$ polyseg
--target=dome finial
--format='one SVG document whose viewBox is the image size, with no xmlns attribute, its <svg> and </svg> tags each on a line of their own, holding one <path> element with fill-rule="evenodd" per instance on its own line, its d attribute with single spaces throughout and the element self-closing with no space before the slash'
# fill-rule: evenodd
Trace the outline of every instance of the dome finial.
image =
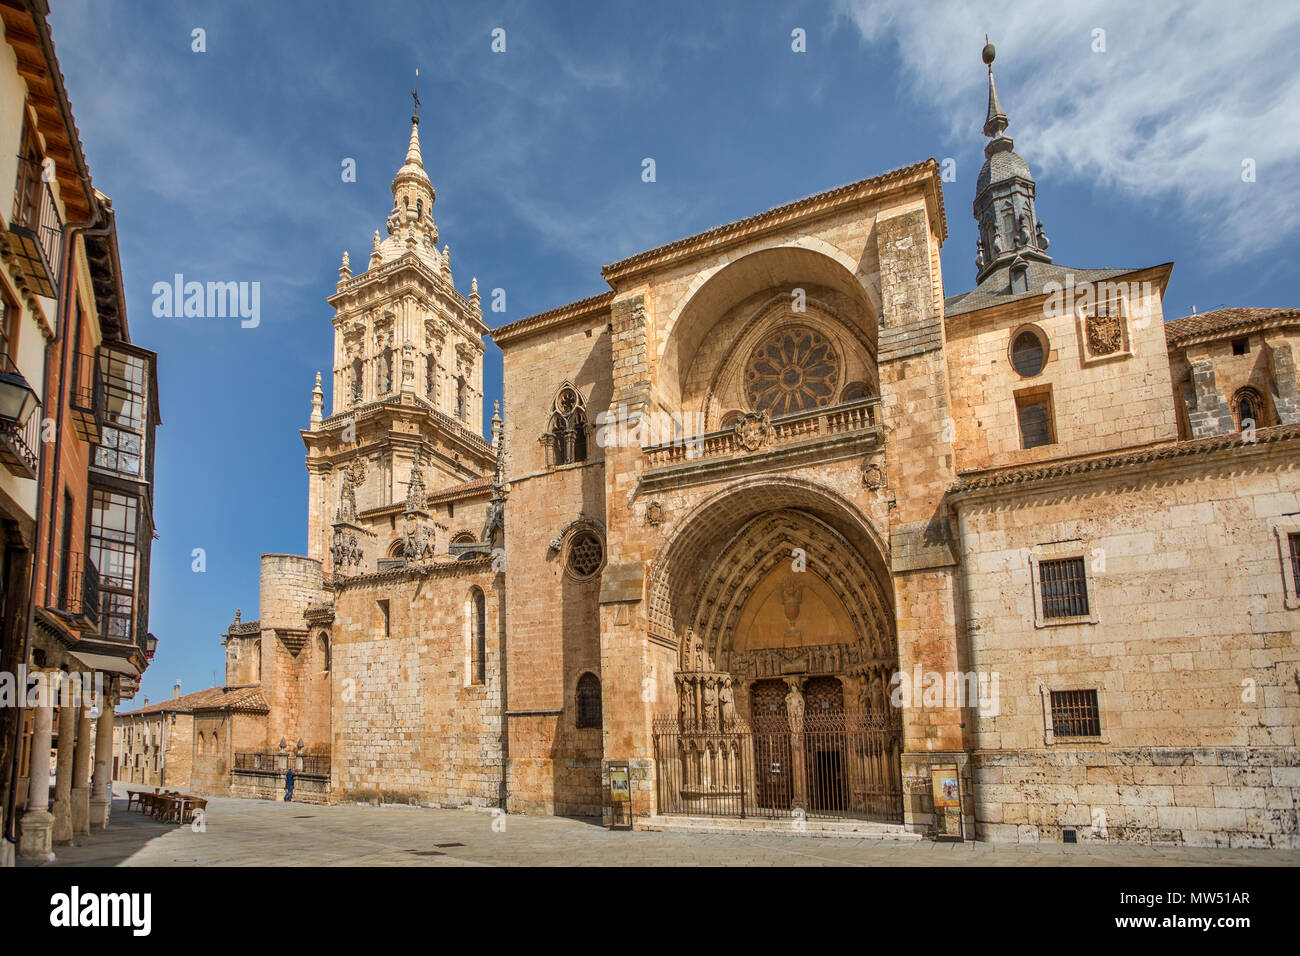
<svg viewBox="0 0 1300 956">
<path fill-rule="evenodd" d="M 990 42 L 987 34 L 985 35 L 986 43 L 983 49 L 982 54 L 982 60 L 988 66 L 990 73 L 992 64 L 995 58 L 996 52 L 994 45 Z"/>
</svg>

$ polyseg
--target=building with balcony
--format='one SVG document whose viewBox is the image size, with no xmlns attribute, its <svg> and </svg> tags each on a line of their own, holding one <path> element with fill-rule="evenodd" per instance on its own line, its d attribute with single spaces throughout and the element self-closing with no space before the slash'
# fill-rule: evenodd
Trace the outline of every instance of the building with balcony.
<svg viewBox="0 0 1300 956">
<path fill-rule="evenodd" d="M 367 269 L 354 276 L 346 252 L 334 296 L 333 414 L 317 377 L 305 441 L 309 478 L 308 555 L 262 555 L 259 621 L 235 621 L 224 636 L 227 694 L 257 706 L 213 708 L 203 728 L 211 785 L 228 794 L 290 753 L 329 757 L 328 800 L 394 800 L 573 815 L 841 818 L 884 831 L 1009 841 L 1116 840 L 1214 845 L 1297 846 L 1300 566 L 1300 402 L 1294 370 L 1296 309 L 1235 309 L 1166 323 L 1162 303 L 1171 263 L 1100 270 L 1053 261 L 1030 166 L 1014 151 L 987 50 L 986 160 L 973 194 L 974 288 L 948 295 L 939 263 L 950 226 L 934 159 L 852 183 L 606 265 L 606 292 L 492 330 L 504 354 L 505 417 L 493 415 L 490 446 L 478 439 L 482 325 L 476 292 L 457 294 L 433 218 L 434 195 L 414 123 L 383 240 L 375 233 Z"/>
<path fill-rule="evenodd" d="M 48 858 L 54 846 L 109 821 L 113 703 L 132 695 L 154 649 L 148 630 L 149 549 L 153 536 L 153 432 L 159 421 L 154 354 L 131 344 L 112 201 L 92 184 L 41 0 L 0 2 L 0 141 L 0 198 L 0 209 L 7 213 L 0 249 L 0 518 L 8 538 L 3 554 L 3 669 L 67 692 L 6 707 L 0 720 L 0 784 L 4 798 L 5 859 L 16 845 L 23 857 Z M 51 748 L 57 765 L 52 795 L 47 782 Z M 30 393 L 20 410 L 3 392 Z M 73 693 L 95 687 L 103 694 Z"/>
</svg>

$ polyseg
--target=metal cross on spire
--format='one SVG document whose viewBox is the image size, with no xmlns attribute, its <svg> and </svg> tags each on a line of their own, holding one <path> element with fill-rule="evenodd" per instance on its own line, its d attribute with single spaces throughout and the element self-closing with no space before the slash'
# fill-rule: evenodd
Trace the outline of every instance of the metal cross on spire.
<svg viewBox="0 0 1300 956">
<path fill-rule="evenodd" d="M 415 74 L 415 86 L 411 92 L 413 99 L 413 108 L 412 123 L 419 123 L 418 113 L 420 102 L 418 91 L 418 81 L 419 71 L 416 67 Z"/>
</svg>

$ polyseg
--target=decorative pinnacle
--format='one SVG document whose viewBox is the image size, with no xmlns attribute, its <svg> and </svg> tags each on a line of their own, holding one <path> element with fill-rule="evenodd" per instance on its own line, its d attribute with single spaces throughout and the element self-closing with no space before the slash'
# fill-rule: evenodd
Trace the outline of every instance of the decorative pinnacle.
<svg viewBox="0 0 1300 956">
<path fill-rule="evenodd" d="M 412 121 L 413 125 L 418 125 L 419 121 L 419 117 L 418 113 L 420 102 L 418 91 L 418 85 L 419 69 L 415 68 L 415 86 L 411 92 L 413 100 L 413 110 Z"/>
</svg>

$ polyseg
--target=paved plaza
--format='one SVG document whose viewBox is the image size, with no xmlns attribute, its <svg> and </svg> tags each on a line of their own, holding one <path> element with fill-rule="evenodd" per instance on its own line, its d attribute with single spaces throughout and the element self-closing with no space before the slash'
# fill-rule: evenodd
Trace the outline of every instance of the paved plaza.
<svg viewBox="0 0 1300 956">
<path fill-rule="evenodd" d="M 892 865 L 1101 866 L 1154 865 L 1159 866 L 1300 865 L 1300 851 L 1244 849 L 1164 848 L 1142 846 L 943 844 L 876 839 L 828 838 L 786 833 L 650 831 L 610 832 L 594 822 L 552 817 L 512 815 L 501 819 L 486 811 L 350 805 L 324 806 L 222 798 L 209 799 L 205 830 L 161 823 L 126 808 L 125 795 L 119 789 L 109 830 L 95 831 L 85 845 L 56 847 L 56 866 L 298 866 L 395 865 L 433 866 L 552 865 L 741 866 Z"/>
</svg>

